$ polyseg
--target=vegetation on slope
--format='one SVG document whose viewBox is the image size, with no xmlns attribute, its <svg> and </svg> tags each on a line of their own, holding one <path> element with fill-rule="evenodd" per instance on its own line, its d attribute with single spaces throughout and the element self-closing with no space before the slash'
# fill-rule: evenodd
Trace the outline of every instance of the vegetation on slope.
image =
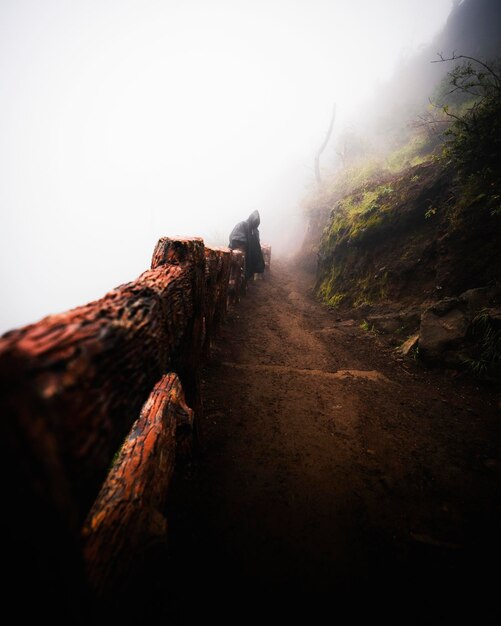
<svg viewBox="0 0 501 626">
<path fill-rule="evenodd" d="M 474 373 L 492 378 L 501 377 L 501 257 L 499 250 L 501 227 L 501 63 L 486 60 L 501 56 L 501 45 L 496 26 L 500 8 L 497 0 L 465 0 L 456 3 L 445 27 L 428 48 L 397 71 L 393 81 L 380 89 L 360 122 L 358 134 L 353 127 L 337 138 L 337 169 L 308 200 L 309 226 L 301 256 L 317 273 L 317 295 L 327 305 L 361 318 L 363 327 L 390 335 L 388 341 L 429 361 L 438 361 L 469 369 Z M 439 50 L 460 50 L 462 55 L 439 59 L 430 65 Z"/>
<path fill-rule="evenodd" d="M 437 299 L 437 295 L 454 295 L 462 290 L 488 283 L 500 275 L 496 251 L 501 219 L 501 185 L 498 174 L 501 168 L 501 83 L 497 69 L 471 59 L 462 59 L 449 76 L 447 91 L 441 86 L 445 101 L 440 108 L 425 116 L 406 142 L 383 161 L 368 161 L 346 170 L 332 180 L 330 185 L 313 201 L 330 207 L 328 223 L 323 232 L 319 250 L 318 293 L 327 304 L 356 306 L 372 304 L 385 300 L 417 299 L 423 301 Z"/>
</svg>

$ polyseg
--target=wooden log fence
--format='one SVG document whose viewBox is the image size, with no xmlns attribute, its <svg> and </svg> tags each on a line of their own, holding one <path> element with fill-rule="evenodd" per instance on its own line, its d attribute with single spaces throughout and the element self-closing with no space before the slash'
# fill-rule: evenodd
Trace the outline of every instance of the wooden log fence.
<svg viewBox="0 0 501 626">
<path fill-rule="evenodd" d="M 133 426 L 122 447 L 118 458 L 112 468 L 84 524 L 83 530 L 85 559 L 87 578 L 96 596 L 122 597 L 135 580 L 134 568 L 145 561 L 148 550 L 156 549 L 166 541 L 167 520 L 163 515 L 170 481 L 174 470 L 176 454 L 176 434 L 192 427 L 194 412 L 185 405 L 183 390 L 176 374 L 168 373 L 158 382 L 143 406 L 140 417 Z"/>
<path fill-rule="evenodd" d="M 160 239 L 155 247 L 150 268 L 135 281 L 119 286 L 101 299 L 5 334 L 0 340 L 0 408 L 2 415 L 1 455 L 5 466 L 9 511 L 4 538 L 13 591 L 30 580 L 37 593 L 42 614 L 44 601 L 54 617 L 53 589 L 63 590 L 68 606 L 60 609 L 67 618 L 90 595 L 99 596 L 125 586 L 134 555 L 153 539 L 165 539 L 163 508 L 178 451 L 186 451 L 186 440 L 204 411 L 200 390 L 200 365 L 226 316 L 227 310 L 238 302 L 245 288 L 243 252 L 205 247 L 202 239 Z M 269 272 L 271 251 L 263 249 Z M 120 455 L 110 469 L 112 459 L 123 442 Z"/>
</svg>

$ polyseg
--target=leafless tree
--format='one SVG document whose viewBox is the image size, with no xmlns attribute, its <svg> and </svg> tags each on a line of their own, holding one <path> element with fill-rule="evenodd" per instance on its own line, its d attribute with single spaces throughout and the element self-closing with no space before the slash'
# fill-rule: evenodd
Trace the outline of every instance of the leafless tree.
<svg viewBox="0 0 501 626">
<path fill-rule="evenodd" d="M 327 133 L 323 142 L 316 154 L 315 159 L 315 175 L 318 186 L 321 187 L 322 183 L 320 172 L 320 157 L 327 145 L 330 139 L 332 132 L 335 120 L 336 114 L 336 103 L 334 103 L 329 127 Z"/>
</svg>

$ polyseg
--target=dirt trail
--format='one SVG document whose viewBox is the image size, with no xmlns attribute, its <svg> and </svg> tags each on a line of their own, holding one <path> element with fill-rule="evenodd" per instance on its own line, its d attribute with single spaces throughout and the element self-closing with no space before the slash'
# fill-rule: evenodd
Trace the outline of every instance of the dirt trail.
<svg viewBox="0 0 501 626">
<path fill-rule="evenodd" d="M 388 607 L 405 598 L 410 612 L 401 623 L 410 623 L 412 616 L 422 615 L 424 623 L 448 623 L 447 616 L 463 613 L 472 598 L 482 598 L 483 624 L 495 619 L 487 601 L 496 588 L 497 579 L 487 571 L 490 561 L 499 567 L 501 444 L 501 408 L 495 390 L 481 389 L 473 382 L 421 368 L 418 363 L 398 361 L 388 346 L 350 320 L 336 321 L 336 315 L 315 302 L 309 294 L 312 279 L 276 264 L 270 279 L 254 283 L 223 330 L 221 340 L 204 374 L 205 418 L 201 426 L 202 452 L 191 476 L 179 478 L 170 502 L 171 567 L 175 573 L 171 597 L 179 599 L 188 587 L 195 598 L 203 594 L 214 601 L 203 609 L 221 616 L 221 607 L 238 598 L 244 613 L 273 598 L 275 610 L 292 614 L 300 604 L 312 600 L 331 606 L 345 605 L 388 616 Z"/>
</svg>

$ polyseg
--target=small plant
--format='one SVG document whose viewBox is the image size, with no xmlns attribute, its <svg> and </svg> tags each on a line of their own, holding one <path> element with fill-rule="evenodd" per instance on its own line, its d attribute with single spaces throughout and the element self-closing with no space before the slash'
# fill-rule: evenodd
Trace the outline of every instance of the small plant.
<svg viewBox="0 0 501 626">
<path fill-rule="evenodd" d="M 471 335 L 476 341 L 478 347 L 476 355 L 464 359 L 463 362 L 470 370 L 474 375 L 480 378 L 485 378 L 501 366 L 501 328 L 496 328 L 493 320 L 490 316 L 487 310 L 483 309 L 473 320 L 471 328 Z"/>
<path fill-rule="evenodd" d="M 330 307 L 336 308 L 337 307 L 342 303 L 345 298 L 345 294 L 341 293 L 336 293 L 330 297 L 327 301 L 326 304 Z"/>
<path fill-rule="evenodd" d="M 377 331 L 374 325 L 369 324 L 368 320 L 363 320 L 360 325 L 360 328 L 365 331 L 373 334 L 377 334 Z"/>
<path fill-rule="evenodd" d="M 494 206 L 491 210 L 491 216 L 494 216 L 501 215 L 501 196 L 497 194 L 491 196 L 491 199 Z"/>
<path fill-rule="evenodd" d="M 467 366 L 470 371 L 475 377 L 480 378 L 485 378 L 487 373 L 488 367 L 486 362 L 478 359 L 468 358 L 463 358 L 463 364 Z"/>
<path fill-rule="evenodd" d="M 446 95 L 450 97 L 459 95 L 463 99 L 462 106 L 447 103 L 440 107 L 444 115 L 452 122 L 444 134 L 446 138 L 444 157 L 464 170 L 477 172 L 483 168 L 492 164 L 493 156 L 499 153 L 499 143 L 501 136 L 501 75 L 499 69 L 499 63 L 488 65 L 482 61 L 465 55 L 454 55 L 446 59 L 441 54 L 438 62 L 461 61 L 449 73 L 450 90 Z"/>
<path fill-rule="evenodd" d="M 383 185 L 379 188 L 380 192 L 380 195 L 388 195 L 394 192 L 394 188 L 389 185 Z"/>
<path fill-rule="evenodd" d="M 430 207 L 425 213 L 425 219 L 428 219 L 434 216 L 437 212 L 437 208 L 435 207 Z"/>
</svg>

